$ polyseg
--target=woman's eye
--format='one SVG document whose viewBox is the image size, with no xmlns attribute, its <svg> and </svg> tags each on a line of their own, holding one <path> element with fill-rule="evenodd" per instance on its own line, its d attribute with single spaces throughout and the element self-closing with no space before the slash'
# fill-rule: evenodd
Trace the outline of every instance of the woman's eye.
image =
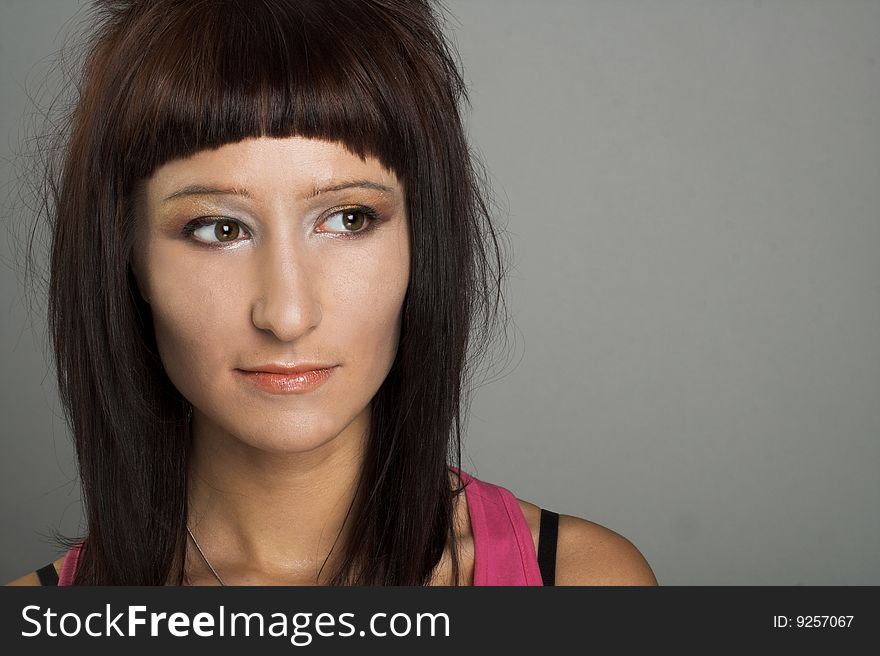
<svg viewBox="0 0 880 656">
<path fill-rule="evenodd" d="M 195 240 L 211 246 L 217 246 L 239 242 L 250 238 L 245 228 L 236 220 L 223 217 L 204 217 L 190 222 L 184 227 L 183 233 L 186 238 Z M 326 218 L 321 224 L 324 228 L 318 231 L 334 233 L 347 237 L 357 237 L 370 231 L 379 219 L 378 213 L 370 207 L 354 207 L 335 211 Z"/>
<path fill-rule="evenodd" d="M 370 230 L 378 219 L 378 215 L 372 208 L 362 207 L 355 207 L 336 211 L 331 214 L 321 225 L 330 227 L 329 232 L 335 232 L 343 234 L 349 233 L 353 236 L 364 233 Z"/>
<path fill-rule="evenodd" d="M 204 218 L 193 221 L 184 228 L 184 234 L 188 237 L 194 235 L 198 241 L 204 242 L 212 245 L 235 242 L 244 231 L 243 227 L 237 221 L 226 218 Z"/>
</svg>

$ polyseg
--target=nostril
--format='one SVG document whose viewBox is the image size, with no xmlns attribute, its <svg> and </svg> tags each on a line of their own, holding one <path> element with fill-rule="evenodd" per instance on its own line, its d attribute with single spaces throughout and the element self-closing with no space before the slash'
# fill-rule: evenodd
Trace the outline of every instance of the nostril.
<svg viewBox="0 0 880 656">
<path fill-rule="evenodd" d="M 254 304 L 251 315 L 253 325 L 259 329 L 270 332 L 278 339 L 282 341 L 292 341 L 311 331 L 321 323 L 322 313 L 320 305 L 311 298 L 295 297 L 262 298 Z"/>
</svg>

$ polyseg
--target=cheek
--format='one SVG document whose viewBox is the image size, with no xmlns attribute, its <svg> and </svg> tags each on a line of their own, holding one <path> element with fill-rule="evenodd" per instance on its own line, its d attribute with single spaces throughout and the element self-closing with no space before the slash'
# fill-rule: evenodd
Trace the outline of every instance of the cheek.
<svg viewBox="0 0 880 656">
<path fill-rule="evenodd" d="M 402 306 L 409 283 L 409 251 L 406 239 L 390 240 L 378 249 L 365 252 L 364 257 L 350 266 L 348 275 L 341 278 L 335 274 L 339 282 L 334 296 L 336 308 L 328 308 L 331 316 L 325 316 L 325 320 L 329 319 L 344 332 L 343 345 L 347 341 L 358 359 L 381 372 L 390 367 L 396 353 L 399 339 Z"/>
<path fill-rule="evenodd" d="M 151 309 L 159 354 L 170 379 L 184 396 L 191 400 L 201 394 L 204 387 L 211 384 L 218 366 L 231 369 L 236 342 L 241 336 L 236 334 L 236 315 L 242 310 L 237 304 L 242 297 L 242 290 L 236 288 L 239 282 L 220 271 L 206 270 L 203 266 L 197 270 L 181 258 L 166 258 L 165 262 L 157 260 L 153 269 L 155 273 L 151 278 Z"/>
</svg>

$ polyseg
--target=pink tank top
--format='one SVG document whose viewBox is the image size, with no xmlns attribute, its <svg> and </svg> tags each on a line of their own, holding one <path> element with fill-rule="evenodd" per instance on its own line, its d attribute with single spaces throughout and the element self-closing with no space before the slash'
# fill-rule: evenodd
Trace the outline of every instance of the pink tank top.
<svg viewBox="0 0 880 656">
<path fill-rule="evenodd" d="M 542 586 L 543 584 L 531 531 L 514 495 L 506 488 L 482 481 L 454 467 L 449 468 L 458 472 L 465 486 L 465 492 L 472 528 L 474 547 L 474 586 Z"/>
<path fill-rule="evenodd" d="M 513 494 L 505 488 L 479 480 L 463 471 L 450 466 L 450 470 L 458 472 L 465 487 L 465 494 L 472 528 L 474 547 L 474 586 L 543 586 L 531 531 Z M 72 586 L 82 542 L 71 548 L 66 554 L 59 577 L 58 586 Z"/>
</svg>

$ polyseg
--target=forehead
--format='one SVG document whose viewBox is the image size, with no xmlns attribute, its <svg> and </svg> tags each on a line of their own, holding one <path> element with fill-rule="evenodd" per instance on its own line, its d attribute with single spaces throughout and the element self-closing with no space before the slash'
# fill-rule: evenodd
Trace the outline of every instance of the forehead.
<svg viewBox="0 0 880 656">
<path fill-rule="evenodd" d="M 364 159 L 348 150 L 343 143 L 302 137 L 257 138 L 224 145 L 216 149 L 200 151 L 186 158 L 170 161 L 158 168 L 146 182 L 146 193 L 152 202 L 159 202 L 183 187 L 202 184 L 217 184 L 242 188 L 258 195 L 261 190 L 276 193 L 281 190 L 300 197 L 308 196 L 316 189 L 342 181 L 355 179 L 373 181 L 394 191 L 398 190 L 399 182 L 393 172 L 387 169 L 375 158 L 369 156 Z"/>
</svg>

